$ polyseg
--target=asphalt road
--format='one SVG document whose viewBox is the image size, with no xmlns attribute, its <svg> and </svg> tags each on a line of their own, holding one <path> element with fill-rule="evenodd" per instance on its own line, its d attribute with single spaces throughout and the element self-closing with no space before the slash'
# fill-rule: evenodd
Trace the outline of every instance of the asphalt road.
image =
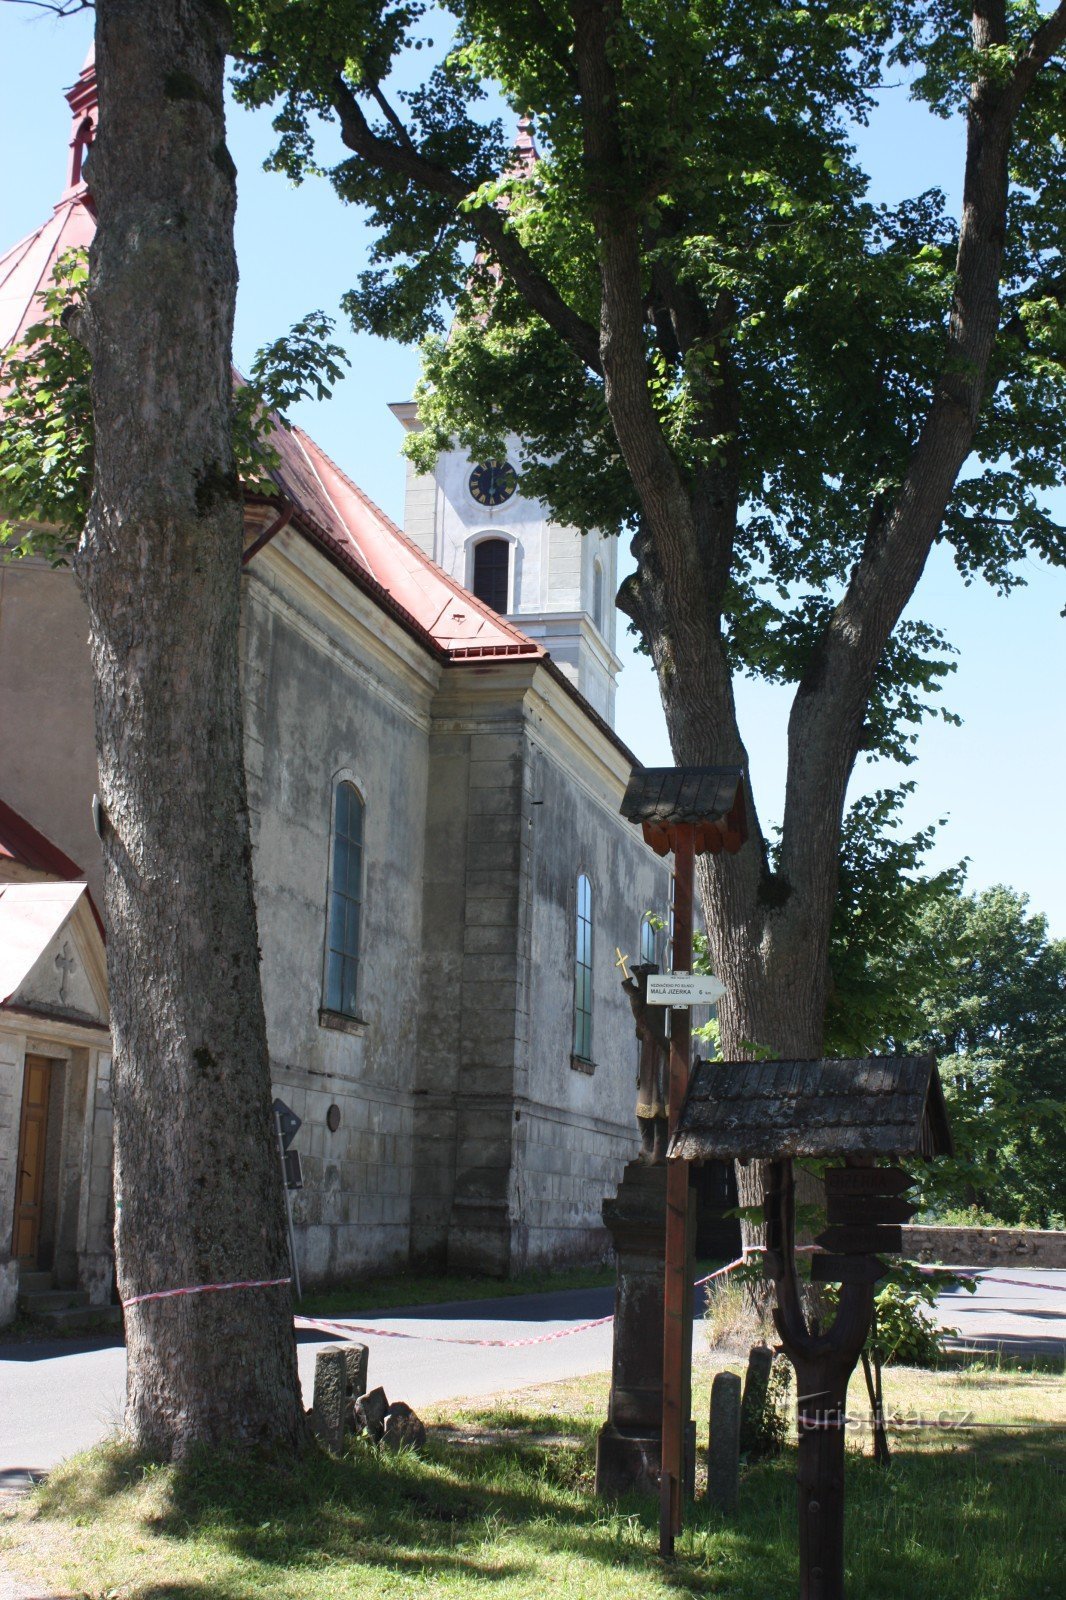
<svg viewBox="0 0 1066 1600">
<path fill-rule="evenodd" d="M 415 1407 L 457 1397 L 473 1397 L 609 1369 L 611 1352 L 610 1323 L 559 1339 L 501 1349 L 450 1340 L 530 1340 L 610 1315 L 614 1291 L 595 1289 L 406 1309 L 348 1319 L 374 1332 L 353 1334 L 370 1347 L 370 1385 L 382 1385 L 391 1399 L 403 1399 Z M 13 1488 L 115 1429 L 121 1420 L 125 1356 L 118 1338 L 84 1338 L 0 1345 L 0 1490 Z M 1066 1271 L 999 1269 L 992 1276 L 1009 1282 L 985 1282 L 974 1296 L 957 1290 L 942 1297 L 938 1307 L 943 1323 L 960 1329 L 960 1343 L 981 1347 L 998 1346 L 1020 1355 L 1066 1355 Z M 310 1403 L 316 1349 L 337 1340 L 337 1334 L 309 1330 L 298 1333 L 299 1362 L 306 1403 Z M 419 1336 L 394 1339 L 389 1332 Z"/>
</svg>

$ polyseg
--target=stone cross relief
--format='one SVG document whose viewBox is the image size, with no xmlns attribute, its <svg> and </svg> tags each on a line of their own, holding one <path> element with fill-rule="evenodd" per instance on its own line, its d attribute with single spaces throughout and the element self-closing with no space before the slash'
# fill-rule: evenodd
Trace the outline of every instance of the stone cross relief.
<svg viewBox="0 0 1066 1600">
<path fill-rule="evenodd" d="M 66 986 L 69 975 L 76 970 L 76 963 L 70 953 L 70 946 L 68 941 L 64 941 L 61 952 L 55 957 L 55 965 L 60 971 L 59 1003 L 67 1003 Z"/>
</svg>

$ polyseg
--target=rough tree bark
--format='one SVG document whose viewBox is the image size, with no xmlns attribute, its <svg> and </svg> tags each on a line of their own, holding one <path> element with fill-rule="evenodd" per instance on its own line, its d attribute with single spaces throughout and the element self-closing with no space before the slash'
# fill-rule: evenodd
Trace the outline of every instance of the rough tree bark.
<svg viewBox="0 0 1066 1600">
<path fill-rule="evenodd" d="M 97 49 L 102 131 L 92 153 L 91 184 L 99 215 L 83 329 L 91 353 L 96 449 L 91 509 L 76 565 L 89 605 L 101 795 L 114 1075 L 117 1270 L 122 1298 L 185 1286 L 288 1277 L 282 1192 L 270 1115 L 270 1088 L 251 871 L 238 676 L 239 575 L 244 520 L 231 446 L 231 334 L 237 276 L 233 242 L 235 172 L 224 141 L 223 74 L 229 18 L 220 0 L 97 0 Z M 180 1457 L 193 1445 L 299 1444 L 303 1430 L 289 1289 L 273 1287 L 150 1301 L 127 1309 L 128 1376 L 125 1429 L 135 1444 L 165 1458 Z"/>
</svg>

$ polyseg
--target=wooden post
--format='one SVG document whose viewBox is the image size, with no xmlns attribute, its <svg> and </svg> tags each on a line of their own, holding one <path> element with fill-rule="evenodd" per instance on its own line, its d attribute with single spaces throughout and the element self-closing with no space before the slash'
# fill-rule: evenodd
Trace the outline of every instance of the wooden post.
<svg viewBox="0 0 1066 1600">
<path fill-rule="evenodd" d="M 681 1528 L 684 1473 L 683 1459 L 685 1426 L 689 1417 L 691 1375 L 687 1358 L 692 1311 L 692 1289 L 687 1268 L 687 1236 L 689 1181 L 688 1163 L 680 1160 L 667 1161 L 664 1321 L 663 1425 L 661 1454 L 662 1510 L 660 1521 L 660 1555 L 672 1558 L 674 1538 Z M 695 825 L 681 822 L 676 827 L 674 890 L 673 971 L 691 971 L 695 836 Z M 668 1110 L 670 1135 L 674 1133 L 688 1084 L 691 1050 L 691 1013 L 688 1007 L 672 1010 Z"/>
</svg>

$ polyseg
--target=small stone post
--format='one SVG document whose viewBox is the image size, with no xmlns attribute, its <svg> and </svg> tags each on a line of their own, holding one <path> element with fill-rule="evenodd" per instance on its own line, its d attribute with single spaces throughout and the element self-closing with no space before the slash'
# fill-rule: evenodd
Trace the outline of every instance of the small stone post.
<svg viewBox="0 0 1066 1600">
<path fill-rule="evenodd" d="M 726 1371 L 716 1374 L 712 1384 L 709 1439 L 707 1463 L 708 1469 L 707 1502 L 725 1515 L 734 1515 L 737 1509 L 738 1493 L 741 1402 L 741 1379 L 736 1373 Z"/>
<path fill-rule="evenodd" d="M 314 1428 L 321 1442 L 335 1454 L 343 1449 L 345 1432 L 353 1428 L 353 1410 L 355 1402 L 366 1392 L 368 1361 L 368 1347 L 360 1344 L 348 1343 L 326 1347 L 316 1353 L 313 1405 Z"/>
<path fill-rule="evenodd" d="M 751 1347 L 745 1379 L 740 1419 L 740 1450 L 747 1455 L 757 1455 L 763 1452 L 765 1444 L 765 1418 L 768 1390 L 773 1360 L 773 1351 L 769 1346 L 761 1344 Z"/>
</svg>

